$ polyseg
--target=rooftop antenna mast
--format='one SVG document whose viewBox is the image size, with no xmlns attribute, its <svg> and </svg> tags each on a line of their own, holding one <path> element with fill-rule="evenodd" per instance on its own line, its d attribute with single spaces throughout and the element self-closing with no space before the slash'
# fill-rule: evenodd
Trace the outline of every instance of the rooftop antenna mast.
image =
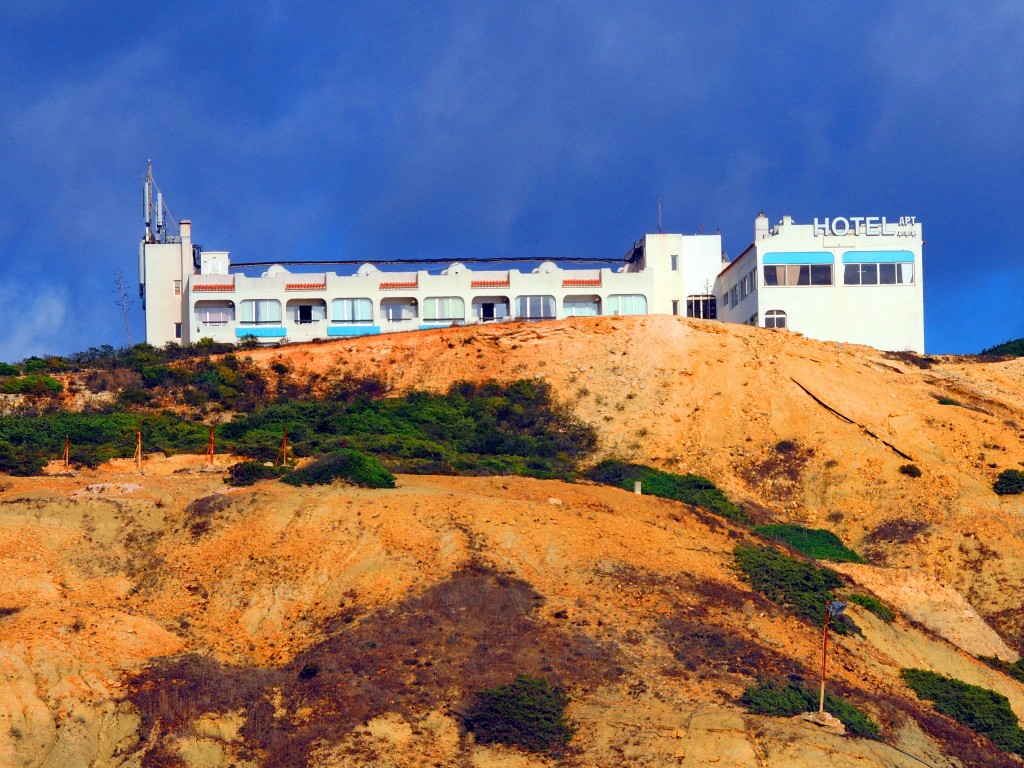
<svg viewBox="0 0 1024 768">
<path fill-rule="evenodd" d="M 660 194 L 657 199 L 658 205 L 658 230 L 659 234 L 663 234 L 662 225 L 662 202 Z"/>
<path fill-rule="evenodd" d="M 147 160 L 147 169 L 143 196 L 145 231 L 145 243 L 166 243 L 168 238 L 167 219 L 174 220 L 164 202 L 162 194 L 153 177 L 151 160 Z"/>
</svg>

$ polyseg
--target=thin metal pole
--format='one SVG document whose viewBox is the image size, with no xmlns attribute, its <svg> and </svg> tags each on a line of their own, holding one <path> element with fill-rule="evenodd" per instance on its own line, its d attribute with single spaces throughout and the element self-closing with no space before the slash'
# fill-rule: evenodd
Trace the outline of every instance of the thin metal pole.
<svg viewBox="0 0 1024 768">
<path fill-rule="evenodd" d="M 827 644 L 830 613 L 830 600 L 826 605 L 823 634 L 823 642 L 822 665 L 820 690 L 819 713 L 824 714 L 825 685 L 827 660 Z"/>
</svg>

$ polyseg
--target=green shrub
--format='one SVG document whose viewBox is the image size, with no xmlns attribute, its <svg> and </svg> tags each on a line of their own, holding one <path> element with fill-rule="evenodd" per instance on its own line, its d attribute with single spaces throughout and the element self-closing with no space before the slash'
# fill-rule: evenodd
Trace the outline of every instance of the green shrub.
<svg viewBox="0 0 1024 768">
<path fill-rule="evenodd" d="M 896 613 L 875 597 L 859 593 L 849 594 L 848 600 L 861 606 L 873 613 L 887 623 L 891 623 L 895 618 Z"/>
<path fill-rule="evenodd" d="M 1012 663 L 1003 660 L 996 657 L 992 657 L 980 656 L 979 659 L 994 668 L 1021 682 L 1024 682 L 1024 658 Z"/>
<path fill-rule="evenodd" d="M 948 406 L 959 406 L 962 404 L 960 402 L 952 398 L 946 397 L 939 397 L 938 400 L 938 404 Z"/>
<path fill-rule="evenodd" d="M 18 367 L 7 363 L 0 362 L 0 376 L 18 376 L 21 372 Z"/>
<path fill-rule="evenodd" d="M 916 478 L 921 477 L 922 473 L 920 468 L 913 464 L 904 464 L 899 467 L 900 473 L 912 478 Z"/>
<path fill-rule="evenodd" d="M 1010 356 L 1019 357 L 1024 356 L 1024 339 L 1017 339 L 1004 342 L 989 348 L 983 349 L 980 354 L 982 355 L 1005 356 Z"/>
<path fill-rule="evenodd" d="M 633 490 L 635 481 L 641 481 L 643 493 L 682 502 L 706 509 L 736 522 L 747 523 L 749 518 L 743 508 L 729 501 L 723 492 L 711 481 L 701 476 L 688 474 L 682 475 L 666 472 L 652 468 L 615 459 L 606 459 L 583 473 L 586 477 L 593 481 L 622 488 L 626 490 Z"/>
<path fill-rule="evenodd" d="M 369 488 L 395 488 L 395 477 L 382 466 L 375 458 L 351 449 L 341 449 L 285 476 L 281 480 L 294 486 L 329 484 L 335 480 L 341 480 L 356 485 Z"/>
<path fill-rule="evenodd" d="M 740 700 L 752 714 L 791 717 L 807 712 L 818 711 L 820 692 L 810 690 L 794 682 L 784 685 L 768 680 L 745 690 Z M 825 701 L 825 710 L 839 719 L 853 735 L 876 739 L 880 737 L 880 727 L 864 713 L 844 699 L 835 697 L 826 692 Z"/>
<path fill-rule="evenodd" d="M 499 743 L 520 747 L 535 752 L 557 752 L 569 742 L 576 729 L 564 718 L 568 699 L 563 691 L 550 685 L 546 680 L 519 674 L 512 683 L 479 691 L 465 716 L 465 724 L 480 743 Z"/>
<path fill-rule="evenodd" d="M 855 552 L 846 547 L 836 535 L 829 531 L 821 529 L 811 529 L 793 524 L 774 524 L 755 527 L 755 531 L 763 536 L 783 542 L 809 557 L 840 562 L 861 563 L 865 561 Z"/>
<path fill-rule="evenodd" d="M 22 446 L 17 446 L 6 443 L 0 442 L 0 473 L 16 476 L 31 476 L 40 475 L 47 462 L 41 452 Z"/>
<path fill-rule="evenodd" d="M 1017 495 L 1024 492 L 1024 472 L 1012 469 L 1008 469 L 1001 472 L 993 485 L 993 489 L 997 495 Z"/>
<path fill-rule="evenodd" d="M 63 390 L 63 385 L 52 377 L 40 374 L 32 374 L 23 376 L 7 378 L 0 386 L 0 392 L 7 394 L 23 394 L 39 396 L 57 394 Z"/>
<path fill-rule="evenodd" d="M 826 603 L 834 598 L 831 590 L 839 588 L 843 583 L 834 571 L 818 567 L 812 563 L 789 556 L 772 546 L 758 546 L 738 545 L 734 550 L 736 563 L 755 589 L 773 601 L 788 607 L 798 616 L 809 620 L 819 626 L 823 625 Z M 831 625 L 837 633 L 847 634 L 851 631 L 845 623 L 838 621 Z"/>
<path fill-rule="evenodd" d="M 972 685 L 956 679 L 921 669 L 903 669 L 900 676 L 919 698 L 931 700 L 937 710 L 979 733 L 986 736 L 999 747 L 1009 752 L 1024 755 L 1024 733 L 1005 696 L 989 689 Z"/>
<path fill-rule="evenodd" d="M 234 486 L 249 486 L 263 479 L 272 479 L 280 477 L 291 470 L 286 467 L 269 466 L 260 461 L 245 461 L 232 465 L 228 471 L 228 476 L 224 479 L 225 483 Z"/>
</svg>

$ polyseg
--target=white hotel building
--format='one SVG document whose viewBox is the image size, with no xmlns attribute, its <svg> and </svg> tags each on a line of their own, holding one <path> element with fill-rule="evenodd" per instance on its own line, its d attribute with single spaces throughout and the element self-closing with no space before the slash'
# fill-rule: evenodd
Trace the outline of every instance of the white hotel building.
<svg viewBox="0 0 1024 768">
<path fill-rule="evenodd" d="M 147 342 L 157 346 L 172 343 L 195 343 L 205 338 L 230 344 L 253 337 L 260 343 L 295 342 L 504 321 L 536 321 L 577 316 L 667 314 L 790 329 L 814 338 L 871 345 L 884 350 L 924 351 L 920 224 L 906 217 L 895 224 L 875 217 L 838 218 L 799 226 L 786 217 L 773 229 L 763 214 L 756 219 L 754 243 L 732 262 L 723 264 L 720 235 L 648 234 L 635 243 L 616 268 L 562 268 L 546 260 L 527 273 L 514 269 L 479 271 L 456 262 L 436 271 L 382 271 L 368 262 L 351 274 L 292 272 L 275 264 L 256 277 L 232 270 L 228 252 L 205 251 L 193 246 L 190 221 L 180 221 L 177 237 L 166 232 L 161 195 L 152 200 L 151 178 L 146 189 L 146 234 L 140 245 L 140 294 L 144 300 Z"/>
</svg>

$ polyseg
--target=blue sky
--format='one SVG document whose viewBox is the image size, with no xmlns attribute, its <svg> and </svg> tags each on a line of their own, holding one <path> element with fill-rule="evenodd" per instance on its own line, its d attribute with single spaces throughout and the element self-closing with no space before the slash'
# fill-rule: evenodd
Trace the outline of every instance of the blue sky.
<svg viewBox="0 0 1024 768">
<path fill-rule="evenodd" d="M 916 215 L 925 228 L 926 351 L 967 353 L 1024 334 L 1024 272 L 1020 233 L 1024 194 L 1024 2 L 781 3 L 611 2 L 286 2 L 71 3 L 6 0 L 0 13 L 0 216 L 0 305 L 7 320 L 0 344 L 2 360 L 127 342 L 113 287 L 119 268 L 135 296 L 138 241 L 142 232 L 140 186 L 148 157 L 174 217 L 192 219 L 195 241 L 245 262 L 295 258 L 620 256 L 639 235 L 656 229 L 659 194 L 666 231 L 722 230 L 726 251 L 735 256 L 749 243 L 757 211 L 803 221 L 833 215 Z M 137 299 L 132 311 L 133 342 L 143 339 L 142 315 Z"/>
</svg>

